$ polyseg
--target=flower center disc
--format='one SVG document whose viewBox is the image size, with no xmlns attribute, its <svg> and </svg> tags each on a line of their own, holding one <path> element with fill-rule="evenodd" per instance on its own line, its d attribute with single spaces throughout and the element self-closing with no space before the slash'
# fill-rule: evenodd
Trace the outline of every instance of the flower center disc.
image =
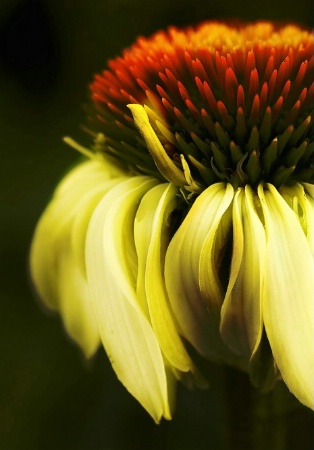
<svg viewBox="0 0 314 450">
<path fill-rule="evenodd" d="M 168 156 L 182 170 L 182 154 L 193 178 L 203 188 L 219 181 L 229 182 L 235 187 L 247 184 L 255 187 L 261 182 L 269 182 L 277 186 L 299 182 L 314 182 L 314 132 L 313 128 L 314 102 L 314 47 L 313 34 L 296 26 L 289 25 L 281 27 L 265 22 L 246 25 L 241 24 L 229 26 L 222 23 L 207 22 L 197 27 L 182 30 L 171 28 L 166 32 L 158 32 L 150 38 L 139 38 L 131 48 L 124 51 L 123 55 L 109 62 L 107 70 L 96 76 L 90 88 L 92 100 L 90 111 L 91 128 L 105 135 L 105 142 L 101 149 L 139 173 L 147 173 L 162 178 L 127 106 L 131 103 L 143 105 L 148 115 L 150 123 Z"/>
</svg>

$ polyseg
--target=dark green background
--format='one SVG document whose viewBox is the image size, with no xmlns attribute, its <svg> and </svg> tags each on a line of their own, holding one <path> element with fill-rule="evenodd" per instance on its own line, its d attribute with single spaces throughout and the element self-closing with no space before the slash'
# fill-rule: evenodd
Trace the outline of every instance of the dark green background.
<svg viewBox="0 0 314 450">
<path fill-rule="evenodd" d="M 313 0 L 246 1 L 218 0 L 134 0 L 55 0 L 38 1 L 0 0 L 0 184 L 1 215 L 0 220 L 1 255 L 0 310 L 0 450 L 206 450 L 267 448 L 257 443 L 256 435 L 244 444 L 244 437 L 250 434 L 251 413 L 248 408 L 255 394 L 246 389 L 246 378 L 232 371 L 227 373 L 212 367 L 211 390 L 190 392 L 179 387 L 177 412 L 173 421 L 156 426 L 145 412 L 117 381 L 103 351 L 87 364 L 76 347 L 66 337 L 59 319 L 43 310 L 37 301 L 29 281 L 27 259 L 33 229 L 57 182 L 78 156 L 61 142 L 61 137 L 69 135 L 84 143 L 87 139 L 78 127 L 85 121 L 82 106 L 87 96 L 87 86 L 94 73 L 102 69 L 108 59 L 117 55 L 125 47 L 130 45 L 139 34 L 148 35 L 171 24 L 184 25 L 214 18 L 240 18 L 244 20 L 268 19 L 296 21 L 312 27 L 314 23 Z M 314 447 L 313 416 L 304 408 L 294 415 L 287 440 L 291 444 L 277 445 L 269 450 L 309 449 Z M 266 425 L 268 435 L 275 433 L 281 421 Z M 224 383 L 234 388 L 221 389 Z M 227 433 L 226 428 L 232 428 L 232 433 Z"/>
</svg>

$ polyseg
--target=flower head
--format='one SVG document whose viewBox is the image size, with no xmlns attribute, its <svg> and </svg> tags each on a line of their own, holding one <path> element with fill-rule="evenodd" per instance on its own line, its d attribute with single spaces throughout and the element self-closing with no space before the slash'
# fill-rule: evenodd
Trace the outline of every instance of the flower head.
<svg viewBox="0 0 314 450">
<path fill-rule="evenodd" d="M 171 417 L 173 380 L 179 379 L 189 384 L 205 385 L 186 347 L 187 340 L 204 358 L 233 365 L 247 371 L 253 384 L 267 390 L 281 377 L 300 402 L 314 409 L 314 128 L 314 43 L 312 33 L 292 25 L 283 26 L 267 23 L 229 25 L 209 22 L 184 30 L 171 28 L 148 39 L 141 38 L 120 57 L 109 62 L 107 70 L 96 76 L 91 86 L 90 127 L 96 138 L 93 151 L 83 150 L 90 158 L 69 173 L 61 183 L 37 227 L 32 247 L 31 260 L 33 278 L 40 295 L 49 307 L 60 311 L 69 334 L 81 345 L 87 356 L 93 354 L 101 340 L 119 378 L 156 420 Z"/>
</svg>

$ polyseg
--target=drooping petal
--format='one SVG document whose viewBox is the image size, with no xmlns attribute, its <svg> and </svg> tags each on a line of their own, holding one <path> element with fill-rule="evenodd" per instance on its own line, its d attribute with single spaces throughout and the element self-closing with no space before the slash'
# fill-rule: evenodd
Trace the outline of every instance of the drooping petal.
<svg viewBox="0 0 314 450">
<path fill-rule="evenodd" d="M 232 201 L 234 192 L 232 187 L 223 183 L 217 183 L 206 189 L 196 200 L 188 214 L 174 236 L 169 245 L 166 256 L 165 271 L 166 286 L 171 305 L 184 337 L 203 355 L 209 358 L 223 360 L 227 356 L 232 358 L 231 353 L 223 343 L 219 333 L 220 311 L 223 296 L 217 273 L 218 269 L 216 265 L 221 247 L 217 245 L 219 229 L 223 221 L 224 216 Z M 228 229 L 227 224 L 223 226 Z"/>
<path fill-rule="evenodd" d="M 300 194 L 302 199 L 301 203 L 303 207 L 304 222 L 306 227 L 305 231 L 312 254 L 314 257 L 314 196 L 310 195 L 305 191 Z"/>
<path fill-rule="evenodd" d="M 98 323 L 101 339 L 117 376 L 134 397 L 138 400 L 157 422 L 163 417 L 170 418 L 170 409 L 165 366 L 159 344 L 147 316 L 147 312 L 142 307 L 136 294 L 137 260 L 134 239 L 134 222 L 139 202 L 146 193 L 158 183 L 154 178 L 138 176 L 122 182 L 108 193 L 99 204 L 92 217 L 88 231 L 86 246 L 86 264 L 88 280 Z"/>
<path fill-rule="evenodd" d="M 59 309 L 64 326 L 68 334 L 81 348 L 87 358 L 92 356 L 99 346 L 100 342 L 99 333 L 93 309 L 91 304 L 90 295 L 85 275 L 82 272 L 74 257 L 73 252 L 69 251 L 59 255 L 58 286 L 58 291 L 60 300 Z"/>
<path fill-rule="evenodd" d="M 261 290 L 264 265 L 266 240 L 263 226 L 254 208 L 253 195 L 252 189 L 246 185 L 245 189 L 240 188 L 236 193 L 233 204 L 233 251 L 229 284 L 222 308 L 221 333 L 224 340 L 230 349 L 237 354 L 245 356 L 248 361 L 260 343 L 263 328 L 261 310 Z"/>
<path fill-rule="evenodd" d="M 183 345 L 169 302 L 164 279 L 164 266 L 166 250 L 171 236 L 170 231 L 170 216 L 177 206 L 178 202 L 178 189 L 172 184 L 162 184 L 151 189 L 143 198 L 137 212 L 135 222 L 135 241 L 139 264 L 139 270 L 137 288 L 137 296 L 145 297 L 152 326 L 163 353 L 170 365 L 179 370 L 185 372 L 193 370 L 193 364 Z"/>
<path fill-rule="evenodd" d="M 293 187 L 285 186 L 280 189 L 280 193 L 288 204 L 294 211 L 307 238 L 311 251 L 314 257 L 314 199 L 304 188 L 301 184 L 296 183 Z"/>
<path fill-rule="evenodd" d="M 32 243 L 30 258 L 31 274 L 36 288 L 41 298 L 49 308 L 54 310 L 58 309 L 59 300 L 56 281 L 57 277 L 58 259 L 59 252 L 68 251 L 68 243 L 71 238 L 72 225 L 76 215 L 80 213 L 80 207 L 79 203 L 86 194 L 95 189 L 101 191 L 102 186 L 108 182 L 111 178 L 121 176 L 124 174 L 114 166 L 105 162 L 100 163 L 99 161 L 89 160 L 77 166 L 68 173 L 62 180 L 56 189 L 53 197 L 40 219 L 35 231 Z"/>
<path fill-rule="evenodd" d="M 267 243 L 263 294 L 263 317 L 266 331 L 276 363 L 286 384 L 292 393 L 304 404 L 314 409 L 314 276 L 314 266 L 312 254 L 305 234 L 295 214 L 272 184 L 268 184 L 265 190 L 260 184 L 258 191 L 265 219 L 266 239 Z"/>
<path fill-rule="evenodd" d="M 222 286 L 219 277 L 219 270 L 221 266 L 226 246 L 231 225 L 231 202 L 233 201 L 234 191 L 231 185 L 227 184 L 224 191 L 219 193 L 224 195 L 220 199 L 216 195 L 215 201 L 211 201 L 205 214 L 205 220 L 204 225 L 205 237 L 203 243 L 201 240 L 201 247 L 198 271 L 200 291 L 204 300 L 209 308 L 210 312 L 219 311 L 222 305 L 224 295 Z"/>
<path fill-rule="evenodd" d="M 92 213 L 95 207 L 105 192 L 122 179 L 123 172 L 105 161 L 87 161 L 74 168 L 61 182 L 56 190 L 53 198 L 40 220 L 35 231 L 30 254 L 31 274 L 34 284 L 42 300 L 47 307 L 60 313 L 69 336 L 81 347 L 87 357 L 91 356 L 96 350 L 100 342 L 98 330 L 93 311 L 91 307 L 86 278 L 84 257 L 85 239 L 88 223 Z M 119 175 L 121 177 L 113 180 L 109 178 Z M 74 239 L 79 234 L 81 239 Z"/>
</svg>

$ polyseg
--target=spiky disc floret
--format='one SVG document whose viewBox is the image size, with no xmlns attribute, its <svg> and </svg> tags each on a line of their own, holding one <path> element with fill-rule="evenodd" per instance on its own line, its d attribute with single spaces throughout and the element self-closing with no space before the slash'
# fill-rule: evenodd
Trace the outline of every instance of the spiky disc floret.
<svg viewBox="0 0 314 450">
<path fill-rule="evenodd" d="M 218 181 L 225 180 L 236 186 L 248 184 L 255 186 L 261 181 L 270 182 L 277 186 L 297 181 L 314 183 L 314 41 L 312 33 L 292 25 L 281 26 L 263 22 L 246 25 L 230 25 L 208 22 L 197 27 L 183 30 L 171 28 L 166 32 L 159 32 L 150 38 L 141 38 L 129 49 L 125 50 L 122 56 L 110 61 L 107 70 L 96 76 L 91 88 L 93 106 L 90 116 L 94 130 L 105 135 L 104 149 L 136 170 L 160 176 L 144 141 L 135 126 L 128 104 L 137 103 L 145 106 L 150 122 L 168 155 L 181 168 L 180 154 L 184 155 L 194 179 L 204 187 Z"/>
</svg>

